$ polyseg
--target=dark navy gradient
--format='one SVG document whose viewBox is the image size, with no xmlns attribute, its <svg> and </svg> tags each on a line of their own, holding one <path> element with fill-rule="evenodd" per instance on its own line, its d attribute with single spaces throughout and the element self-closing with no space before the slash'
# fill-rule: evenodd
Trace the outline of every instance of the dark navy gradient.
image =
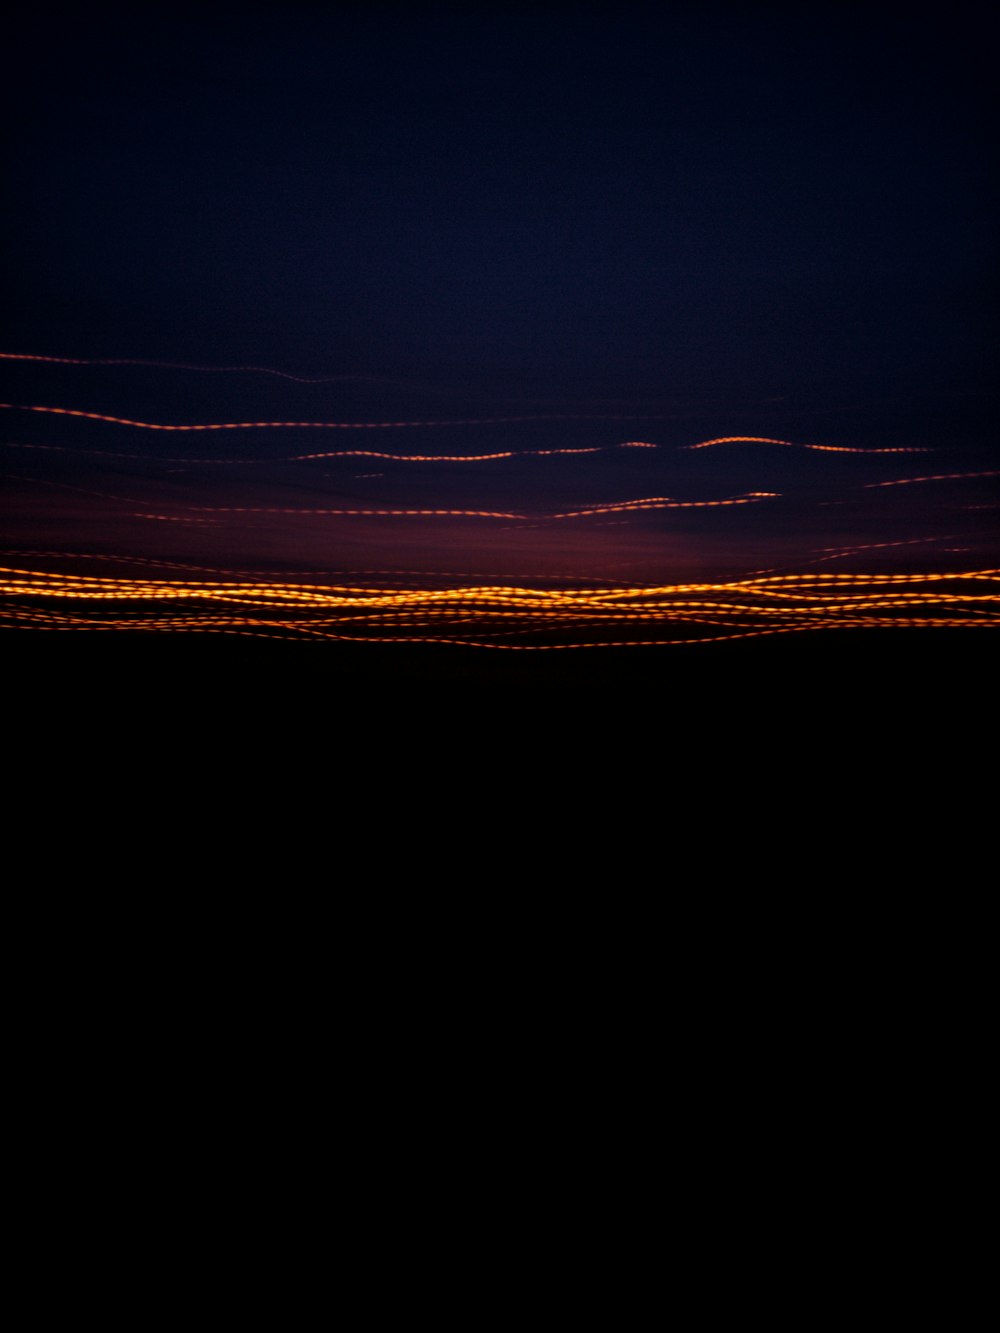
<svg viewBox="0 0 1000 1333">
<path fill-rule="evenodd" d="M 212 10 L 208 17 L 153 10 L 115 19 L 87 7 L 22 22 L 7 53 L 11 154 L 4 268 L 7 346 L 45 352 L 261 362 L 322 371 L 419 374 L 512 393 L 727 394 L 974 392 L 984 389 L 992 234 L 988 197 L 986 34 L 959 5 L 944 28 L 878 4 L 863 14 L 779 6 L 606 7 L 504 5 L 471 16 L 445 7 L 360 7 L 318 19 L 303 7 Z"/>
<path fill-rule="evenodd" d="M 345 624 L 374 590 L 428 593 L 413 612 L 357 613 L 365 648 L 399 628 L 415 643 L 471 643 L 466 592 L 487 584 L 583 597 L 554 628 L 492 607 L 485 647 L 516 647 L 535 632 L 591 643 L 585 590 L 620 589 L 624 598 L 689 582 L 842 574 L 874 589 L 870 621 L 818 597 L 783 629 L 928 626 L 996 644 L 992 573 L 1000 564 L 995 386 L 996 234 L 992 36 L 978 7 L 958 2 L 933 17 L 879 2 L 865 8 L 771 4 L 419 6 L 356 4 L 317 17 L 311 6 L 47 7 L 10 20 L 3 59 L 8 200 L 0 224 L 0 442 L 5 474 L 4 543 L 10 630 L 136 629 L 254 636 L 313 633 L 261 611 L 275 585 L 347 589 L 357 603 L 315 633 L 344 650 Z M 744 624 L 739 607 L 662 609 L 605 630 L 603 647 L 769 634 L 782 596 L 776 583 Z M 190 591 L 207 578 L 245 584 L 240 610 Z M 904 585 L 911 578 L 941 596 L 918 609 Z M 392 457 L 302 458 L 352 448 Z M 265 422 L 268 429 L 202 430 L 208 424 Z M 457 594 L 454 624 L 432 601 Z M 138 575 L 178 584 L 133 591 Z"/>
</svg>

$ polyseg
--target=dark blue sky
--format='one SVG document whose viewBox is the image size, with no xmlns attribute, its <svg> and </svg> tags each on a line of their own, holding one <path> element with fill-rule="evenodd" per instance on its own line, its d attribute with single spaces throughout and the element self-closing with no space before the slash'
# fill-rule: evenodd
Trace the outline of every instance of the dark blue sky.
<svg viewBox="0 0 1000 1333">
<path fill-rule="evenodd" d="M 308 372 L 417 375 L 504 395 L 872 395 L 977 395 L 988 385 L 987 336 L 994 299 L 986 30 L 972 7 L 951 6 L 932 22 L 900 7 L 642 6 L 499 6 L 480 11 L 367 5 L 319 18 L 304 7 L 211 7 L 209 15 L 142 8 L 123 18 L 99 7 L 53 10 L 20 21 L 5 56 L 10 147 L 4 253 L 4 349 L 55 354 L 259 362 Z"/>
<path fill-rule="evenodd" d="M 339 6 L 323 17 L 305 5 L 36 7 L 8 25 L 4 55 L 7 203 L 0 225 L 0 389 L 9 606 L 3 626 L 43 632 L 94 628 L 253 637 L 479 643 L 482 648 L 683 642 L 905 623 L 995 630 L 992 576 L 1000 542 L 994 369 L 996 224 L 992 36 L 977 8 L 958 2 L 928 18 L 877 2 L 868 6 L 690 5 Z M 716 589 L 775 578 L 799 603 L 766 582 L 749 609 Z"/>
</svg>

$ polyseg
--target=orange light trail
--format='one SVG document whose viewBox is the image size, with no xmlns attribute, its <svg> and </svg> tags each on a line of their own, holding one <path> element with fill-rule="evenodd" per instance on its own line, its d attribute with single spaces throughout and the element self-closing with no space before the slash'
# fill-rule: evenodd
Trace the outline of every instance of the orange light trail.
<svg viewBox="0 0 1000 1333">
<path fill-rule="evenodd" d="M 188 506 L 194 511 L 209 513 L 243 513 L 351 517 L 454 517 L 500 519 L 516 521 L 562 520 L 617 513 L 664 509 L 687 509 L 744 505 L 780 496 L 775 492 L 753 492 L 745 495 L 717 500 L 678 501 L 665 497 L 648 497 L 619 502 L 611 502 L 577 510 L 536 514 L 466 509 L 295 508 L 285 507 Z M 107 497 L 118 499 L 126 497 Z"/>
<path fill-rule="evenodd" d="M 989 499 L 998 471 L 958 471 L 987 462 L 974 442 L 947 452 L 953 474 L 902 476 L 929 459 L 895 461 L 890 455 L 934 453 L 925 447 L 862 448 L 739 435 L 688 442 L 701 430 L 769 420 L 665 416 L 613 412 L 629 402 L 455 399 L 452 404 L 381 396 L 365 406 L 326 394 L 321 406 L 256 385 L 251 398 L 208 409 L 199 400 L 98 397 L 94 403 L 181 421 L 140 420 L 74 407 L 7 404 L 8 449 L 50 452 L 7 454 L 14 499 L 0 574 L 0 630 L 245 636 L 317 643 L 442 644 L 510 652 L 706 643 L 853 628 L 1000 628 L 1000 572 L 985 521 L 956 533 L 957 500 Z M 516 414 L 419 420 L 194 420 L 207 417 L 498 411 Z M 260 367 L 187 367 L 178 363 L 35 357 L 7 353 L 1 360 L 263 372 L 303 383 L 325 383 Z M 863 488 L 967 481 L 965 490 L 880 498 L 861 496 Z M 205 435 L 206 432 L 381 431 L 383 435 L 278 436 Z M 74 397 L 67 389 L 9 390 L 9 397 Z M 521 412 L 521 408 L 612 408 L 609 413 Z M 580 428 L 516 427 L 518 423 L 619 423 Z M 452 435 L 392 436 L 384 432 L 455 428 Z M 910 573 L 851 573 L 859 566 L 923 570 Z M 730 453 L 690 459 L 690 452 L 728 446 Z M 117 426 L 158 435 L 114 435 Z M 659 441 L 626 437 L 647 430 Z M 713 516 L 668 514 L 712 509 Z"/>
<path fill-rule="evenodd" d="M 816 558 L 816 563 L 845 558 L 863 551 L 881 550 L 955 540 L 955 534 L 938 536 L 846 546 L 830 548 L 825 548 L 826 553 Z"/>
<path fill-rule="evenodd" d="M 825 452 L 853 454 L 893 454 L 930 452 L 931 450 L 922 446 L 879 448 L 869 448 L 799 443 L 790 441 L 765 437 L 733 436 L 711 439 L 684 447 L 690 450 L 702 449 L 729 443 L 757 443 Z"/>
<path fill-rule="evenodd" d="M 575 510 L 527 514 L 518 512 L 435 507 L 417 508 L 367 508 L 264 506 L 223 506 L 181 505 L 187 514 L 277 514 L 295 517 L 342 517 L 473 518 L 532 523 L 655 510 L 729 507 L 757 503 L 763 500 L 781 498 L 778 492 L 752 492 L 739 496 L 713 500 L 680 501 L 667 497 L 640 497 L 632 500 L 602 503 Z M 141 499 L 39 478 L 20 478 L 35 485 L 87 495 L 133 505 L 144 505 Z M 183 522 L 208 522 L 212 520 L 137 511 L 135 517 Z"/>
<path fill-rule="evenodd" d="M 0 403 L 0 409 L 64 416 L 153 431 L 180 433 L 249 430 L 313 429 L 322 430 L 368 430 L 421 429 L 567 421 L 662 420 L 665 418 L 643 414 L 532 414 L 476 418 L 353 422 L 304 420 L 179 423 L 150 422 L 79 409 L 54 406 Z M 588 447 L 491 452 L 479 455 L 401 455 L 361 450 L 325 452 L 291 456 L 287 462 L 342 457 L 365 457 L 408 462 L 477 462 L 527 456 L 598 453 L 602 446 Z M 917 446 L 907 447 L 868 448 L 800 443 L 766 437 L 733 436 L 711 439 L 682 447 L 692 451 L 730 443 L 756 443 L 837 454 L 888 455 L 932 452 L 929 448 Z M 663 447 L 647 441 L 626 441 L 610 447 L 656 449 Z"/>
<path fill-rule="evenodd" d="M 427 463 L 469 463 L 529 457 L 544 457 L 562 455 L 584 455 L 604 452 L 608 448 L 627 447 L 626 446 L 600 446 L 500 451 L 482 454 L 426 455 L 409 455 L 363 450 L 334 451 L 291 456 L 287 461 L 307 461 L 340 458 L 370 458 L 408 463 L 412 462 Z"/>
<path fill-rule="evenodd" d="M 54 406 L 0 403 L 0 409 L 66 416 L 153 431 L 176 432 L 197 432 L 245 430 L 302 429 L 340 429 L 344 430 L 434 428 L 540 422 L 585 421 L 663 420 L 663 416 L 643 414 L 526 414 L 477 418 L 351 422 L 323 420 L 305 421 L 300 420 L 191 423 L 184 424 L 149 422 L 79 409 Z"/>
<path fill-rule="evenodd" d="M 116 451 L 74 448 L 58 445 L 17 442 L 4 442 L 4 447 L 39 451 L 69 453 L 76 455 L 190 464 L 225 464 L 255 465 L 285 462 L 321 461 L 344 458 L 372 459 L 404 463 L 465 463 L 538 457 L 590 455 L 622 448 L 639 447 L 631 442 L 616 445 L 496 451 L 482 454 L 452 454 L 430 455 L 403 454 L 368 450 L 343 450 L 252 458 L 194 458 L 186 456 L 150 455 Z M 660 446 L 649 444 L 640 447 L 656 449 Z"/>
<path fill-rule="evenodd" d="M 619 588 L 535 589 L 497 584 L 458 588 L 412 589 L 297 584 L 273 581 L 115 578 L 0 568 L 0 626 L 12 630 L 83 631 L 88 630 L 249 635 L 318 642 L 440 643 L 516 651 L 711 643 L 782 633 L 853 628 L 1000 628 L 1000 569 L 914 574 L 791 574 L 717 582 L 698 582 Z"/>
<path fill-rule="evenodd" d="M 589 455 L 632 446 L 628 445 L 598 446 L 498 451 L 482 454 L 415 455 L 365 450 L 345 450 L 251 458 L 229 458 L 225 457 L 195 458 L 186 456 L 150 455 L 115 451 L 74 448 L 58 445 L 16 442 L 4 442 L 4 447 L 18 449 L 66 453 L 75 455 L 190 464 L 226 464 L 255 465 L 285 462 L 320 461 L 343 458 L 362 458 L 405 463 L 463 463 L 564 455 Z"/>
<path fill-rule="evenodd" d="M 876 488 L 912 484 L 935 481 L 975 479 L 975 478 L 1000 476 L 1000 470 L 932 475 L 893 480 L 880 482 L 868 483 L 865 488 Z"/>
</svg>

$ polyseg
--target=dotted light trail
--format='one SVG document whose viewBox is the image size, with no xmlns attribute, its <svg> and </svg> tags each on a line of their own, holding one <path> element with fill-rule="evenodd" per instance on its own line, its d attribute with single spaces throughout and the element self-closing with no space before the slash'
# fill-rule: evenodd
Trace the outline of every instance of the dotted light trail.
<svg viewBox="0 0 1000 1333">
<path fill-rule="evenodd" d="M 906 478 L 866 484 L 867 489 L 940 481 L 974 479 L 978 478 L 1000 476 L 1000 470 L 989 471 L 941 474 Z"/>
<path fill-rule="evenodd" d="M 378 517 L 452 517 L 498 519 L 522 522 L 553 521 L 649 510 L 707 508 L 742 505 L 779 497 L 776 492 L 753 492 L 745 495 L 723 499 L 680 501 L 664 497 L 649 497 L 619 502 L 604 503 L 581 509 L 550 513 L 532 514 L 504 511 L 432 508 L 414 509 L 362 508 L 320 508 L 208 506 L 191 506 L 192 511 L 207 513 L 280 514 L 293 516 Z"/>
<path fill-rule="evenodd" d="M 520 414 L 477 418 L 379 421 L 284 420 L 193 423 L 173 423 L 151 422 L 73 408 L 55 406 L 0 403 L 0 409 L 64 416 L 152 431 L 173 432 L 202 432 L 248 430 L 307 429 L 336 430 L 376 430 L 457 427 L 539 422 L 661 420 L 668 419 L 660 415 L 636 414 Z"/>
<path fill-rule="evenodd" d="M 665 420 L 662 416 L 642 414 L 530 414 L 474 418 L 353 422 L 324 420 L 242 421 L 237 422 L 179 423 L 150 422 L 79 409 L 54 406 L 0 403 L 0 409 L 65 416 L 151 431 L 182 433 L 247 430 L 372 430 L 417 429 L 497 425 L 538 422 L 650 420 Z M 755 443 L 841 454 L 884 455 L 930 452 L 922 447 L 869 448 L 799 443 L 766 437 L 732 436 L 713 439 L 684 446 L 687 450 L 697 450 L 732 443 Z M 410 461 L 480 461 L 516 456 L 515 450 L 475 456 L 436 456 L 411 457 Z M 333 453 L 300 455 L 299 459 L 342 456 L 393 458 L 398 456 L 360 451 L 346 451 L 339 455 Z M 627 441 L 616 447 L 641 448 L 658 448 L 654 443 L 643 441 Z M 538 455 L 587 451 L 589 450 L 531 450 Z"/>
<path fill-rule="evenodd" d="M 814 444 L 805 444 L 767 437 L 733 436 L 712 439 L 686 446 L 690 450 L 697 450 L 732 443 L 744 443 L 763 444 L 842 454 L 865 454 L 869 455 L 902 454 L 930 452 L 928 448 L 920 446 L 891 447 L 887 448 L 869 448 Z"/>
<path fill-rule="evenodd" d="M 728 581 L 617 588 L 530 588 L 501 585 L 412 589 L 308 585 L 274 581 L 116 578 L 8 567 L 0 569 L 0 629 L 21 630 L 228 634 L 318 642 L 440 643 L 516 651 L 709 643 L 792 632 L 872 628 L 1000 628 L 1000 569 L 916 574 L 788 574 Z"/>
<path fill-rule="evenodd" d="M 1000 574 L 992 525 L 955 519 L 958 500 L 988 500 L 997 471 L 961 471 L 989 464 L 972 446 L 945 450 L 951 474 L 903 475 L 932 462 L 891 456 L 934 452 L 920 447 L 866 448 L 735 434 L 688 442 L 712 424 L 656 425 L 685 418 L 616 411 L 628 402 L 498 401 L 478 409 L 507 415 L 381 420 L 304 419 L 369 411 L 325 394 L 326 407 L 292 405 L 255 385 L 254 406 L 208 408 L 194 399 L 100 399 L 93 405 L 137 412 L 137 417 L 68 406 L 0 404 L 11 433 L 7 546 L 0 575 L 0 631 L 38 633 L 234 635 L 315 643 L 442 644 L 510 652 L 709 643 L 776 635 L 891 628 L 1000 629 Z M 313 384 L 369 377 L 336 376 L 313 380 L 264 367 L 185 366 L 179 363 L 6 355 L 0 361 L 255 372 Z M 453 406 L 402 407 L 396 395 L 370 414 L 477 411 L 459 398 Z M 7 397 L 49 397 L 47 390 L 11 390 Z M 876 499 L 870 488 L 915 487 Z M 742 577 L 711 583 L 711 575 L 739 569 Z M 299 430 L 340 432 L 326 437 L 280 434 Z M 197 420 L 246 413 L 262 420 Z M 958 483 L 931 494 L 928 482 Z"/>
</svg>

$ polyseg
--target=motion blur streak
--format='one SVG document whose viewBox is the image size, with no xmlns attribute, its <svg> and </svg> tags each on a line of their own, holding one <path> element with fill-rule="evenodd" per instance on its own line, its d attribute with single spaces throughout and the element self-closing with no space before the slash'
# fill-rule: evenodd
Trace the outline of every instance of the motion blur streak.
<svg viewBox="0 0 1000 1333">
<path fill-rule="evenodd" d="M 197 634 L 233 634 L 307 641 L 439 643 L 519 651 L 707 643 L 799 631 L 900 627 L 982 628 L 1000 625 L 1000 569 L 902 574 L 789 574 L 722 582 L 696 582 L 619 588 L 537 589 L 499 585 L 426 589 L 376 588 L 237 580 L 213 581 L 102 577 L 44 572 L 12 567 L 0 569 L 0 628 L 66 632 L 86 630 Z"/>
<path fill-rule="evenodd" d="M 870 489 L 935 481 L 975 479 L 975 478 L 1000 476 L 1000 471 L 994 470 L 992 471 L 953 473 L 899 479 L 867 484 L 866 489 Z"/>
<path fill-rule="evenodd" d="M 729 436 L 703 441 L 686 447 L 691 450 L 702 449 L 724 444 L 737 443 L 758 443 L 826 452 L 854 454 L 893 454 L 930 452 L 927 448 L 920 446 L 905 446 L 882 448 L 872 448 L 811 444 L 801 444 L 791 441 L 766 437 L 744 436 Z"/>
<path fill-rule="evenodd" d="M 764 499 L 778 498 L 778 492 L 754 492 L 746 495 L 718 500 L 675 501 L 665 497 L 638 498 L 634 500 L 601 504 L 584 509 L 544 514 L 528 514 L 498 511 L 454 509 L 401 509 L 351 508 L 299 509 L 275 507 L 219 507 L 197 506 L 191 507 L 199 512 L 220 513 L 257 513 L 314 516 L 383 517 L 465 517 L 512 520 L 517 521 L 560 520 L 641 510 L 706 508 L 748 504 Z"/>
<path fill-rule="evenodd" d="M 249 465 L 265 463 L 323 461 L 342 458 L 367 458 L 404 463 L 466 463 L 567 455 L 588 455 L 604 452 L 608 449 L 634 446 L 622 444 L 617 446 L 593 446 L 573 448 L 535 449 L 517 451 L 512 450 L 482 454 L 414 455 L 365 450 L 346 450 L 274 457 L 240 458 L 217 457 L 204 459 L 181 456 L 156 455 L 156 461 L 184 463 L 188 465 L 205 464 L 230 464 Z M 66 446 L 12 442 L 5 442 L 7 448 L 67 453 L 71 452 L 76 455 L 149 461 L 149 455 L 114 451 L 79 448 L 70 449 Z"/>
<path fill-rule="evenodd" d="M 871 425 L 850 408 L 777 408 L 707 400 L 646 424 L 643 408 L 667 411 L 672 398 L 580 400 L 573 392 L 506 381 L 491 392 L 446 381 L 417 391 L 372 374 L 343 389 L 219 379 L 165 394 L 160 370 L 71 370 L 71 363 L 24 364 L 9 354 L 0 360 L 5 488 L 0 623 L 8 641 L 99 631 L 108 642 L 129 635 L 237 636 L 302 642 L 437 643 L 537 653 L 558 648 L 707 643 L 808 632 L 828 643 L 833 631 L 913 628 L 1000 629 L 1000 556 L 994 512 L 1000 476 L 991 443 L 920 413 Z M 423 412 L 454 411 L 454 420 L 422 420 Z M 294 435 L 302 429 L 339 431 L 332 437 Z M 577 415 L 498 415 L 564 409 Z M 427 391 L 453 407 L 425 407 Z"/>
<path fill-rule="evenodd" d="M 589 447 L 515 451 L 510 450 L 476 455 L 405 455 L 365 450 L 335 451 L 292 456 L 288 461 L 307 461 L 347 457 L 372 458 L 389 461 L 430 463 L 451 462 L 464 463 L 490 461 L 530 457 L 547 457 L 561 455 L 581 455 L 601 452 L 601 447 Z"/>
<path fill-rule="evenodd" d="M 66 416 L 154 431 L 175 432 L 196 432 L 242 430 L 304 429 L 338 429 L 351 430 L 458 427 L 535 422 L 580 421 L 665 420 L 661 415 L 623 413 L 615 414 L 527 414 L 478 418 L 349 422 L 345 421 L 305 421 L 301 420 L 220 422 L 178 424 L 149 422 L 78 409 L 53 406 L 0 403 L 0 409 Z"/>
<path fill-rule="evenodd" d="M 103 359 L 59 357 L 17 353 L 0 353 L 0 360 L 35 363 L 84 366 L 130 366 L 188 371 L 203 373 L 248 373 L 268 375 L 298 383 L 311 384 L 332 383 L 362 377 L 342 376 L 306 377 L 267 367 L 248 365 L 217 366 L 131 358 L 117 358 Z"/>
<path fill-rule="evenodd" d="M 0 403 L 0 409 L 74 417 L 151 431 L 178 432 L 197 432 L 245 430 L 320 429 L 326 430 L 407 429 L 478 426 L 539 422 L 580 421 L 663 420 L 663 416 L 644 413 L 596 414 L 534 414 L 454 419 L 377 421 L 308 421 L 304 420 L 191 423 L 172 423 L 150 422 L 78 409 L 53 406 Z M 689 451 L 732 443 L 755 443 L 833 453 L 879 455 L 929 452 L 927 448 L 914 446 L 870 448 L 798 443 L 769 437 L 731 436 L 708 440 L 685 446 Z M 395 457 L 391 455 L 345 450 L 343 453 L 299 455 L 300 459 L 343 456 Z M 587 449 L 555 449 L 528 451 L 540 456 L 562 453 L 581 453 L 594 451 Z M 462 462 L 518 456 L 513 451 L 464 458 Z M 641 448 L 659 448 L 656 444 L 644 441 L 627 441 L 616 447 Z M 410 461 L 460 461 L 459 456 L 425 456 Z"/>
</svg>

